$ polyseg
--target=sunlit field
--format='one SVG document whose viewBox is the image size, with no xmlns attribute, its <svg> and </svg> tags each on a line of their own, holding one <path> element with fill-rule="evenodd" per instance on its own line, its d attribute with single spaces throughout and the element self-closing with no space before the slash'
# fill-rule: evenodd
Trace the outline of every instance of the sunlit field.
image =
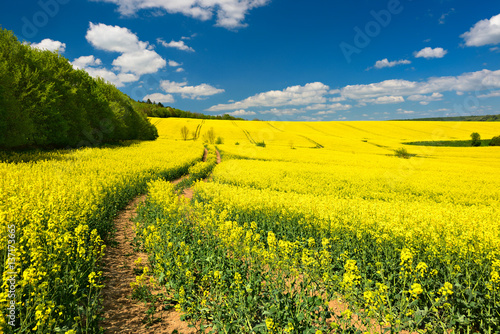
<svg viewBox="0 0 500 334">
<path fill-rule="evenodd" d="M 473 131 L 485 139 L 500 135 L 499 123 L 459 122 L 265 122 L 151 118 L 161 135 L 157 140 L 116 147 L 4 155 L 0 168 L 0 219 L 2 243 L 16 239 L 15 253 L 2 249 L 3 267 L 2 308 L 9 309 L 9 278 L 13 276 L 10 258 L 15 258 L 17 333 L 92 332 L 98 325 L 101 281 L 100 262 L 106 249 L 103 241 L 111 230 L 111 219 L 132 197 L 147 191 L 149 196 L 137 222 L 143 247 L 149 253 L 153 274 L 171 291 L 177 312 L 198 329 L 223 333 L 306 333 L 407 332 L 494 333 L 499 331 L 500 307 L 500 147 L 445 147 L 406 145 L 415 141 L 468 140 Z M 193 200 L 183 199 L 169 181 L 188 172 L 204 174 L 215 165 L 215 148 L 223 158 L 206 180 L 193 183 Z M 210 149 L 206 167 L 201 162 L 204 143 Z M 405 159 L 394 152 L 405 147 L 408 154 Z M 206 134 L 211 128 L 216 136 L 212 144 Z M 190 133 L 184 141 L 181 130 L 185 125 Z M 145 273 L 137 282 L 143 285 Z"/>
<path fill-rule="evenodd" d="M 222 163 L 215 168 L 209 181 L 194 184 L 194 199 L 189 203 L 180 202 L 168 184 L 160 181 L 150 185 L 149 214 L 154 211 L 161 221 L 143 221 L 145 245 L 156 261 L 156 272 L 177 292 L 178 308 L 194 323 L 207 325 L 219 332 L 357 332 L 407 331 L 414 332 L 497 332 L 499 328 L 500 212 L 500 149 L 496 147 L 442 147 L 406 145 L 407 142 L 426 141 L 468 140 L 472 132 L 479 132 L 482 138 L 491 138 L 500 134 L 500 126 L 495 123 L 463 122 L 325 122 L 321 123 L 214 121 L 164 119 L 153 121 L 167 138 L 181 140 L 180 130 L 184 125 L 191 131 L 201 126 L 201 135 L 212 127 L 220 142 L 216 146 L 222 155 Z M 404 147 L 408 151 L 406 158 L 398 157 L 394 152 Z"/>
</svg>

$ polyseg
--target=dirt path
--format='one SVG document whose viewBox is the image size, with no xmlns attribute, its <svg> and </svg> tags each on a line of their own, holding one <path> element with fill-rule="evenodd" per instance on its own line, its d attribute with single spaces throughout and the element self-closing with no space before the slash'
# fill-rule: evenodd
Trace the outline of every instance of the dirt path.
<svg viewBox="0 0 500 334">
<path fill-rule="evenodd" d="M 100 324 L 107 334 L 124 333 L 177 333 L 189 334 L 196 333 L 195 329 L 188 327 L 187 323 L 180 320 L 181 314 L 173 310 L 167 310 L 161 305 L 156 305 L 156 311 L 152 317 L 161 320 L 147 327 L 145 320 L 149 306 L 144 302 L 131 298 L 132 290 L 130 283 L 135 282 L 138 273 L 135 269 L 138 258 L 142 258 L 142 265 L 147 264 L 148 255 L 134 248 L 133 242 L 135 235 L 135 228 L 132 220 L 136 215 L 137 206 L 145 201 L 147 195 L 140 195 L 131 201 L 125 209 L 121 211 L 114 221 L 116 231 L 113 245 L 108 245 L 104 261 L 103 275 L 105 279 L 105 286 L 102 291 L 103 297 L 104 319 Z M 184 192 L 185 198 L 192 198 L 193 192 L 189 187 Z M 189 176 L 184 176 L 171 182 L 177 184 Z M 208 152 L 206 148 L 202 160 L 206 161 Z M 158 288 L 152 294 L 166 293 Z M 220 156 L 217 150 L 218 164 L 220 161 Z"/>
<path fill-rule="evenodd" d="M 114 240 L 116 244 L 108 246 L 104 260 L 105 266 L 103 272 L 105 279 L 105 286 L 102 291 L 104 299 L 103 303 L 105 320 L 100 325 L 108 334 L 121 333 L 166 333 L 170 334 L 176 330 L 180 333 L 195 333 L 196 331 L 180 320 L 180 314 L 174 311 L 164 309 L 162 305 L 156 305 L 156 313 L 152 316 L 161 320 L 147 327 L 144 320 L 149 307 L 143 302 L 131 298 L 132 290 L 130 283 L 134 282 L 137 276 L 135 261 L 141 258 L 143 265 L 147 263 L 147 255 L 134 249 L 133 241 L 135 236 L 135 228 L 131 220 L 136 216 L 136 207 L 145 200 L 146 195 L 141 195 L 132 200 L 114 221 L 116 232 Z M 157 294 L 164 291 L 157 290 L 152 293 Z"/>
</svg>

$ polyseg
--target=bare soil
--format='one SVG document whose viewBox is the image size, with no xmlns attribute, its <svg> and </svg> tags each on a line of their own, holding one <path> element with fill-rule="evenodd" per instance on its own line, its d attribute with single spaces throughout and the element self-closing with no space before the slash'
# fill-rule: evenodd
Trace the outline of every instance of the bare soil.
<svg viewBox="0 0 500 334">
<path fill-rule="evenodd" d="M 148 324 L 146 313 L 151 305 L 132 298 L 132 290 L 131 283 L 135 282 L 138 275 L 136 261 L 141 258 L 142 266 L 147 265 L 151 268 L 148 262 L 148 255 L 137 250 L 133 243 L 136 233 L 132 219 L 137 215 L 136 210 L 139 204 L 145 201 L 147 195 L 141 195 L 132 200 L 119 214 L 114 221 L 115 234 L 113 245 L 108 245 L 104 260 L 103 276 L 105 285 L 102 291 L 103 297 L 104 319 L 101 323 L 101 326 L 107 334 L 124 333 L 169 333 L 189 334 L 197 332 L 194 328 L 190 328 L 187 323 L 181 320 L 181 314 L 173 309 L 167 309 L 159 303 L 155 306 L 155 313 L 149 317 L 157 320 L 152 324 Z M 167 291 L 155 284 L 150 286 L 153 296 L 162 293 L 166 295 Z M 184 197 L 191 199 L 194 192 L 189 188 L 184 191 Z M 189 176 L 184 176 L 171 182 L 177 184 Z M 202 160 L 206 161 L 208 152 L 206 148 Z M 218 162 L 220 164 L 220 156 L 217 150 Z"/>
<path fill-rule="evenodd" d="M 135 218 L 138 204 L 144 202 L 146 195 L 141 195 L 130 202 L 114 221 L 116 232 L 114 241 L 116 245 L 108 246 L 104 260 L 105 266 L 103 272 L 105 279 L 105 286 L 102 291 L 103 295 L 104 319 L 101 323 L 101 327 L 109 334 L 128 333 L 157 333 L 161 334 L 182 333 L 187 334 L 196 333 L 195 328 L 189 328 L 186 322 L 180 321 L 181 314 L 173 309 L 167 310 L 160 304 L 155 305 L 156 312 L 152 315 L 152 319 L 160 319 L 152 325 L 147 325 L 147 312 L 150 306 L 143 302 L 132 298 L 132 289 L 130 283 L 134 282 L 138 273 L 133 269 L 138 267 L 134 263 L 138 258 L 142 258 L 142 266 L 147 264 L 147 254 L 134 249 L 133 242 L 135 235 L 135 228 L 131 219 Z M 152 289 L 153 296 L 162 293 L 168 293 L 157 286 Z"/>
</svg>

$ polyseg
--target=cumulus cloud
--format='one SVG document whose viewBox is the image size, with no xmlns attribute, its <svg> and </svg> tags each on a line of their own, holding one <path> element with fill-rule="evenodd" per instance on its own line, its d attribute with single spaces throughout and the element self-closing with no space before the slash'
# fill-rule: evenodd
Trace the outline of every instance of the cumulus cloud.
<svg viewBox="0 0 500 334">
<path fill-rule="evenodd" d="M 153 50 L 149 43 L 140 41 L 138 37 L 128 29 L 123 27 L 106 25 L 101 23 L 97 24 L 90 22 L 86 35 L 87 41 L 94 47 L 103 51 L 122 53 L 111 64 L 115 67 L 111 70 L 98 66 L 102 65 L 102 61 L 92 56 L 85 56 L 77 58 L 72 62 L 75 67 L 84 69 L 91 75 L 95 77 L 101 77 L 120 87 L 129 82 L 133 82 L 139 80 L 140 76 L 144 74 L 156 73 L 160 69 L 166 66 L 166 61 L 158 54 Z"/>
<path fill-rule="evenodd" d="M 150 94 L 145 96 L 143 99 L 143 101 L 147 101 L 149 98 L 149 100 L 154 102 L 169 103 L 175 102 L 174 96 L 170 94 L 154 93 L 155 94 Z"/>
<path fill-rule="evenodd" d="M 112 65 L 118 67 L 121 72 L 131 72 L 139 75 L 151 73 L 155 73 L 161 68 L 165 67 L 166 61 L 158 55 L 155 51 L 147 50 L 134 51 L 136 52 L 125 53 L 120 56 L 113 61 Z"/>
<path fill-rule="evenodd" d="M 416 58 L 420 58 L 422 57 L 427 59 L 434 58 L 442 58 L 447 54 L 447 50 L 443 50 L 445 49 L 439 47 L 434 49 L 429 47 L 426 47 L 421 50 L 417 52 L 413 53 Z"/>
<path fill-rule="evenodd" d="M 57 51 L 60 53 L 64 53 L 66 48 L 66 44 L 59 41 L 57 41 L 50 39 L 45 39 L 38 43 L 33 43 L 32 42 L 31 47 L 36 48 L 42 50 Z"/>
<path fill-rule="evenodd" d="M 209 96 L 224 92 L 226 90 L 216 88 L 210 85 L 205 83 L 195 86 L 188 86 L 186 82 L 176 82 L 165 80 L 160 82 L 160 86 L 165 92 L 170 93 L 176 93 L 181 94 L 182 98 L 198 99 Z"/>
<path fill-rule="evenodd" d="M 380 60 L 375 63 L 374 68 L 379 69 L 387 67 L 393 67 L 397 65 L 404 64 L 411 64 L 411 61 L 407 60 L 388 61 L 388 59 L 386 58 L 381 60 Z"/>
<path fill-rule="evenodd" d="M 83 68 L 102 65 L 102 61 L 98 58 L 96 58 L 92 55 L 88 56 L 82 56 L 78 58 L 74 59 L 72 63 L 75 68 Z"/>
<path fill-rule="evenodd" d="M 348 104 L 334 103 L 330 104 L 316 104 L 310 105 L 305 108 L 305 110 L 323 110 L 326 114 L 325 110 L 331 112 L 335 110 L 348 110 L 352 108 L 352 106 Z"/>
<path fill-rule="evenodd" d="M 430 95 L 422 95 L 420 94 L 410 95 L 407 99 L 411 101 L 418 101 L 420 104 L 425 105 L 429 104 L 429 102 L 438 101 L 442 100 L 443 95 L 440 93 L 435 92 Z"/>
<path fill-rule="evenodd" d="M 256 115 L 256 113 L 252 111 L 247 111 L 243 109 L 241 109 L 233 112 L 229 112 L 228 114 L 236 117 L 241 116 L 247 116 Z"/>
<path fill-rule="evenodd" d="M 172 41 L 168 43 L 163 40 L 159 38 L 158 37 L 157 42 L 161 44 L 165 47 L 170 48 L 175 48 L 183 51 L 194 52 L 195 50 L 191 47 L 187 46 L 183 40 L 179 41 L 176 41 L 172 40 Z"/>
<path fill-rule="evenodd" d="M 363 85 L 348 85 L 341 89 L 341 95 L 348 99 L 360 100 L 367 99 L 372 99 L 385 96 L 400 96 L 423 95 L 448 91 L 466 92 L 469 91 L 481 91 L 494 88 L 500 88 L 500 71 L 481 70 L 481 71 L 467 73 L 457 76 L 432 77 L 424 81 L 410 81 L 397 79 L 387 80 L 381 82 Z M 435 94 L 434 98 L 438 98 Z"/>
<path fill-rule="evenodd" d="M 500 90 L 495 90 L 497 91 L 494 91 L 484 94 L 476 96 L 479 98 L 485 98 L 496 97 L 500 97 Z"/>
<path fill-rule="evenodd" d="M 405 101 L 403 97 L 401 96 L 382 96 L 377 98 L 370 102 L 377 104 L 388 104 L 401 103 Z"/>
<path fill-rule="evenodd" d="M 183 72 L 184 70 L 184 69 L 179 67 L 180 68 L 178 68 L 174 71 L 178 73 L 180 72 Z"/>
<path fill-rule="evenodd" d="M 327 100 L 324 95 L 328 94 L 329 87 L 320 82 L 315 82 L 313 83 L 309 83 L 303 86 L 293 86 L 280 90 L 274 90 L 257 94 L 241 101 L 225 104 L 219 104 L 211 107 L 206 111 L 216 111 L 240 109 L 245 109 L 253 107 L 270 107 L 298 105 L 307 105 L 317 103 L 325 103 Z"/>
<path fill-rule="evenodd" d="M 87 41 L 94 47 L 101 50 L 124 53 L 137 51 L 147 49 L 148 43 L 140 42 L 137 36 L 128 29 L 123 27 L 106 25 L 101 23 L 97 24 L 90 22 L 88 32 L 87 30 L 86 37 Z"/>
<path fill-rule="evenodd" d="M 397 111 L 398 114 L 411 114 L 415 113 L 415 111 L 409 110 L 405 110 L 401 108 L 400 107 Z"/>
<path fill-rule="evenodd" d="M 466 46 L 477 46 L 500 44 L 500 13 L 499 15 L 494 16 L 489 19 L 485 19 L 478 22 L 467 32 L 466 32 L 459 36 L 464 39 Z"/>
<path fill-rule="evenodd" d="M 98 1 L 109 2 L 118 5 L 119 12 L 123 15 L 132 15 L 141 10 L 148 9 L 161 9 L 171 13 L 178 13 L 204 21 L 212 18 L 216 12 L 217 18 L 216 25 L 230 29 L 240 28 L 247 25 L 243 22 L 246 15 L 251 9 L 267 5 L 271 0 L 96 0 Z"/>
<path fill-rule="evenodd" d="M 168 66 L 173 67 L 178 67 L 182 65 L 182 64 L 179 63 L 175 61 L 171 60 L 168 61 Z"/>
</svg>

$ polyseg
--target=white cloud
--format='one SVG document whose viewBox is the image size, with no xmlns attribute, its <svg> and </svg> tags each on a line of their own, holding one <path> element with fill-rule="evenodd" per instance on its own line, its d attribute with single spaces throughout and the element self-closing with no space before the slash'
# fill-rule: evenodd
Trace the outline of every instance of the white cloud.
<svg viewBox="0 0 500 334">
<path fill-rule="evenodd" d="M 161 44 L 165 47 L 170 48 L 175 48 L 183 51 L 194 52 L 195 50 L 191 47 L 187 46 L 183 40 L 179 41 L 176 41 L 172 40 L 172 41 L 168 43 L 163 40 L 159 38 L 158 37 L 157 42 Z"/>
<path fill-rule="evenodd" d="M 408 110 L 404 110 L 400 108 L 397 111 L 398 114 L 412 114 L 416 112 L 414 111 Z"/>
<path fill-rule="evenodd" d="M 256 115 L 256 113 L 252 111 L 245 111 L 244 109 L 240 109 L 233 112 L 229 112 L 228 114 L 234 116 L 247 116 Z"/>
<path fill-rule="evenodd" d="M 429 47 L 426 47 L 421 50 L 417 52 L 413 53 L 416 58 L 420 58 L 422 57 L 427 59 L 432 58 L 442 58 L 447 54 L 447 50 L 443 50 L 445 49 L 439 47 L 434 49 Z"/>
<path fill-rule="evenodd" d="M 79 68 L 84 68 L 89 67 L 102 65 L 102 61 L 98 58 L 96 58 L 92 55 L 88 56 L 82 56 L 78 58 L 74 59 L 72 63 L 74 67 Z"/>
<path fill-rule="evenodd" d="M 494 16 L 489 19 L 485 19 L 478 22 L 467 32 L 466 32 L 459 36 L 464 39 L 466 46 L 480 46 L 492 44 L 500 44 L 500 13 L 499 15 Z"/>
<path fill-rule="evenodd" d="M 195 86 L 187 86 L 187 82 L 176 82 L 165 80 L 161 81 L 160 85 L 163 90 L 168 93 L 177 93 L 181 94 L 182 98 L 200 99 L 199 98 L 213 95 L 224 92 L 226 90 L 216 88 L 210 85 L 205 83 Z"/>
<path fill-rule="evenodd" d="M 45 39 L 38 43 L 33 43 L 32 42 L 31 47 L 36 48 L 42 50 L 57 51 L 60 53 L 64 53 L 66 48 L 66 44 L 59 41 L 57 41 L 49 39 Z"/>
<path fill-rule="evenodd" d="M 347 110 L 352 108 L 352 106 L 347 104 L 347 105 L 339 103 L 334 103 L 332 104 L 313 104 L 306 107 L 305 110 L 319 110 L 323 109 L 332 110 Z"/>
<path fill-rule="evenodd" d="M 270 107 L 298 105 L 307 105 L 317 103 L 325 103 L 327 100 L 325 96 L 329 91 L 329 87 L 320 82 L 315 82 L 313 83 L 309 83 L 303 86 L 293 86 L 280 90 L 274 90 L 260 93 L 237 102 L 225 104 L 221 104 L 210 107 L 207 111 L 216 111 L 240 109 L 246 109 L 252 107 Z"/>
<path fill-rule="evenodd" d="M 211 19 L 216 12 L 217 14 L 217 21 L 216 25 L 230 29 L 233 29 L 246 26 L 243 22 L 248 11 L 254 8 L 264 6 L 268 4 L 271 0 L 99 0 L 101 1 L 113 3 L 119 6 L 118 11 L 124 15 L 131 15 L 136 13 L 140 10 L 147 9 L 161 9 L 171 13 L 180 13 L 203 21 Z"/>
<path fill-rule="evenodd" d="M 117 74 L 107 69 L 103 68 L 85 67 L 84 70 L 88 72 L 91 76 L 96 78 L 99 77 L 105 79 L 113 84 L 118 87 L 122 87 L 125 83 L 130 82 L 134 82 L 140 79 L 137 75 L 129 73 L 119 73 Z"/>
<path fill-rule="evenodd" d="M 496 97 L 500 97 L 500 90 L 495 90 L 497 91 L 493 91 L 482 95 L 476 96 L 479 98 L 485 98 Z"/>
<path fill-rule="evenodd" d="M 434 92 L 436 93 L 434 93 L 430 95 L 422 95 L 420 94 L 410 95 L 407 99 L 411 101 L 420 101 L 418 102 L 423 105 L 427 105 L 430 103 L 428 102 L 438 101 L 442 100 L 443 95 L 440 93 Z"/>
<path fill-rule="evenodd" d="M 380 60 L 375 63 L 374 68 L 380 69 L 382 68 L 389 67 L 393 67 L 397 65 L 404 64 L 409 64 L 412 62 L 408 60 L 387 61 L 389 60 L 386 58 L 381 60 Z"/>
<path fill-rule="evenodd" d="M 93 46 L 98 49 L 108 51 L 124 53 L 137 51 L 146 49 L 149 43 L 140 42 L 137 36 L 128 29 L 123 27 L 106 25 L 101 23 L 99 24 L 93 24 L 91 21 L 86 36 L 87 41 Z"/>
<path fill-rule="evenodd" d="M 160 69 L 166 66 L 166 61 L 158 54 L 153 49 L 149 43 L 140 41 L 138 37 L 128 29 L 123 27 L 106 25 L 101 23 L 97 24 L 90 22 L 86 37 L 89 43 L 96 48 L 105 51 L 122 53 L 111 64 L 115 67 L 111 70 L 97 66 L 102 65 L 101 60 L 90 56 L 79 57 L 73 61 L 73 66 L 85 69 L 91 76 L 104 78 L 119 87 L 123 86 L 124 83 L 137 81 L 144 74 L 156 73 Z"/>
<path fill-rule="evenodd" d="M 147 101 L 148 99 L 154 102 L 169 103 L 175 102 L 173 95 L 169 94 L 153 93 L 155 94 L 150 94 L 144 97 L 143 100 L 143 101 Z"/>
<path fill-rule="evenodd" d="M 446 13 L 442 14 L 439 20 L 439 24 L 444 24 L 445 22 L 446 17 L 448 16 L 456 10 L 454 8 L 450 8 L 452 9 Z"/>
<path fill-rule="evenodd" d="M 377 104 L 388 104 L 401 103 L 405 101 L 403 97 L 401 96 L 382 96 L 380 97 L 379 97 L 370 102 Z"/>
<path fill-rule="evenodd" d="M 182 65 L 182 64 L 179 63 L 175 61 L 171 60 L 168 61 L 168 66 L 173 67 L 178 67 Z"/>
<path fill-rule="evenodd" d="M 417 82 L 397 79 L 387 80 L 381 82 L 363 85 L 348 85 L 341 89 L 341 95 L 349 99 L 359 100 L 372 99 L 385 96 L 400 96 L 423 95 L 448 91 L 466 92 L 469 91 L 481 91 L 489 89 L 500 88 L 500 71 L 481 70 L 481 71 L 466 73 L 458 76 L 436 77 L 432 77 L 424 81 Z"/>
<path fill-rule="evenodd" d="M 160 69 L 166 66 L 166 61 L 154 51 L 148 50 L 142 50 L 133 52 L 125 53 L 120 56 L 113 61 L 112 65 L 117 67 L 123 72 L 131 72 L 139 75 L 151 73 L 156 73 Z"/>
<path fill-rule="evenodd" d="M 273 114 L 277 116 L 286 116 L 293 115 L 306 112 L 307 111 L 303 109 L 291 108 L 281 109 L 275 108 L 273 108 L 268 110 L 262 111 L 259 112 L 262 114 Z"/>
</svg>

